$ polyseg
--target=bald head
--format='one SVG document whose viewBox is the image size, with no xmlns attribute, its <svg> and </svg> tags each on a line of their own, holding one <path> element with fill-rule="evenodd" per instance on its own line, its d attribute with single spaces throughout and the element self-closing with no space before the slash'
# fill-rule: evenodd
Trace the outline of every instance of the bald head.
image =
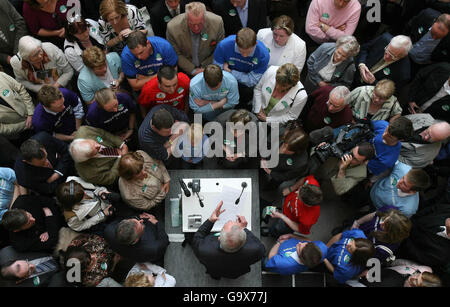
<svg viewBox="0 0 450 307">
<path fill-rule="evenodd" d="M 446 122 L 442 121 L 443 122 L 439 122 L 432 125 L 427 129 L 421 133 L 422 138 L 426 141 L 432 143 L 436 142 L 443 141 L 450 137 L 450 124 Z"/>
</svg>

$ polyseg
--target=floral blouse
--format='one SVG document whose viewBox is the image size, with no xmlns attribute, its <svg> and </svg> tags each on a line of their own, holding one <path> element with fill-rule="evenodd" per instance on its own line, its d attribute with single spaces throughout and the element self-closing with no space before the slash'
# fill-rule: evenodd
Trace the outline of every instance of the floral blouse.
<svg viewBox="0 0 450 307">
<path fill-rule="evenodd" d="M 146 29 L 145 22 L 141 13 L 135 5 L 126 4 L 127 9 L 128 13 L 128 21 L 131 30 L 142 30 Z M 106 45 L 109 40 L 113 39 L 118 36 L 118 33 L 115 33 L 113 27 L 109 22 L 105 21 L 100 17 L 99 21 L 98 19 L 100 33 Z M 126 42 L 121 42 L 111 48 L 110 52 L 111 51 L 120 53 L 126 46 Z"/>
</svg>

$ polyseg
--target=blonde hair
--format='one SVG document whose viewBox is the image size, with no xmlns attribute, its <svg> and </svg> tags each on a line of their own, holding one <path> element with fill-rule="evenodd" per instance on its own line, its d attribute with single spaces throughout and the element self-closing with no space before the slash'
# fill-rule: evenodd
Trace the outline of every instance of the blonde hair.
<svg viewBox="0 0 450 307">
<path fill-rule="evenodd" d="M 200 16 L 206 12 L 206 7 L 204 3 L 200 2 L 191 2 L 187 4 L 186 3 L 185 9 L 186 15 L 188 14 L 192 14 L 192 15 L 197 17 Z"/>
<path fill-rule="evenodd" d="M 376 85 L 374 89 L 374 92 L 376 92 L 376 95 L 383 99 L 388 99 L 394 94 L 395 90 L 395 84 L 392 80 L 386 79 L 384 79 L 379 81 Z"/>
<path fill-rule="evenodd" d="M 106 57 L 103 51 L 99 48 L 95 46 L 91 46 L 83 51 L 82 56 L 83 63 L 89 68 L 92 69 L 102 66 L 106 64 Z"/>
<path fill-rule="evenodd" d="M 146 274 L 141 272 L 141 273 L 132 274 L 127 277 L 125 281 L 125 287 L 154 287 L 154 283 L 150 282 Z"/>
<path fill-rule="evenodd" d="M 126 16 L 128 15 L 128 11 L 126 5 L 123 1 L 119 0 L 103 0 L 100 5 L 99 8 L 100 15 L 102 19 L 106 22 L 107 22 L 107 18 L 110 14 L 114 12 L 122 16 Z"/>
<path fill-rule="evenodd" d="M 276 74 L 276 82 L 282 85 L 289 85 L 292 87 L 296 85 L 299 82 L 300 78 L 300 72 L 295 64 L 287 63 L 278 68 Z"/>
<path fill-rule="evenodd" d="M 283 30 L 290 36 L 294 31 L 294 22 L 291 17 L 290 17 L 286 15 L 282 15 L 274 19 L 271 29 L 274 30 Z"/>
<path fill-rule="evenodd" d="M 187 137 L 190 141 L 192 145 L 195 145 L 202 142 L 203 136 L 203 129 L 202 125 L 197 123 L 192 123 L 194 124 L 191 124 L 187 132 Z"/>
<path fill-rule="evenodd" d="M 103 107 L 104 106 L 110 101 L 117 98 L 115 93 L 114 92 L 111 88 L 102 88 L 95 93 L 94 98 L 97 103 L 101 106 Z"/>
</svg>

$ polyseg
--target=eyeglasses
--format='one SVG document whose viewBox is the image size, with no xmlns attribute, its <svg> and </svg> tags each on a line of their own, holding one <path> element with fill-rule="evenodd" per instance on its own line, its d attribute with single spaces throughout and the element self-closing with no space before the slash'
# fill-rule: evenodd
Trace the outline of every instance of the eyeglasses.
<svg viewBox="0 0 450 307">
<path fill-rule="evenodd" d="M 395 55 L 388 49 L 389 45 L 384 48 L 385 52 L 389 54 L 393 60 L 397 60 L 399 58 Z"/>
</svg>

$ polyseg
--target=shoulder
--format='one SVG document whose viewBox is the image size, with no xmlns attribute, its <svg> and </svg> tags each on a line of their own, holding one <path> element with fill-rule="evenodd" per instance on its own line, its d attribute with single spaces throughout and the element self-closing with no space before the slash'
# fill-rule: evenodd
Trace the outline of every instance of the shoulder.
<svg viewBox="0 0 450 307">
<path fill-rule="evenodd" d="M 179 84 L 181 84 L 183 86 L 189 86 L 189 84 L 191 80 L 185 73 L 179 72 L 178 75 L 178 80 Z"/>
<path fill-rule="evenodd" d="M 363 238 L 365 239 L 366 237 L 363 231 L 359 229 L 351 229 L 353 230 L 348 230 L 343 232 L 342 235 L 342 239 L 349 238 Z"/>
<path fill-rule="evenodd" d="M 185 22 L 186 18 L 186 13 L 182 13 L 171 19 L 167 24 L 167 28 L 170 32 L 170 30 L 174 30 L 176 32 L 180 30 L 179 27 L 181 27 L 183 22 Z M 187 27 L 187 24 L 186 25 Z"/>
<path fill-rule="evenodd" d="M 206 22 L 211 25 L 215 25 L 219 26 L 219 25 L 223 24 L 223 20 L 222 17 L 212 12 L 207 11 L 205 15 Z"/>
</svg>

